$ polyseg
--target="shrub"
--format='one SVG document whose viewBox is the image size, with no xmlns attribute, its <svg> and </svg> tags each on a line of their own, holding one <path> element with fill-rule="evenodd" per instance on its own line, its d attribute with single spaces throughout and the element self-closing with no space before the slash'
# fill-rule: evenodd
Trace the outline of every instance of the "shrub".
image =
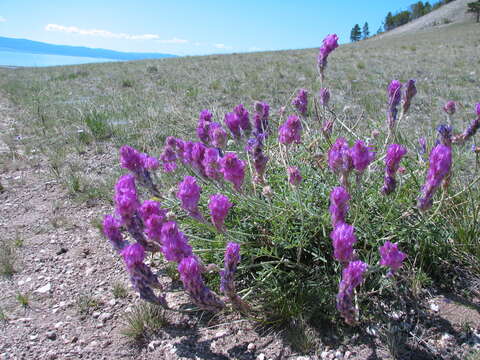
<svg viewBox="0 0 480 360">
<path fill-rule="evenodd" d="M 453 177 L 456 152 L 454 145 L 468 141 L 480 127 L 480 104 L 476 108 L 477 118 L 464 133 L 454 135 L 448 124 L 439 128 L 438 144 L 431 151 L 428 173 L 424 182 L 426 143 L 418 149 L 398 131 L 398 124 L 407 112 L 417 91 L 414 79 L 404 83 L 394 79 L 387 88 L 386 131 L 360 137 L 334 113 L 325 79 L 328 55 L 337 47 L 337 36 L 329 35 L 324 41 L 317 60 L 321 84 L 320 99 L 310 96 L 307 90 L 301 88 L 291 103 L 292 107 L 273 112 L 265 102 L 256 102 L 250 112 L 240 104 L 223 119 L 228 133 L 208 110 L 201 110 L 197 130 L 200 143 L 168 136 L 159 160 L 125 145 L 120 150 L 121 167 L 129 171 L 115 185 L 115 216 L 106 215 L 103 226 L 103 232 L 124 260 L 133 286 L 144 300 L 170 309 L 155 274 L 144 262 L 145 252 L 151 252 L 176 266 L 185 290 L 199 308 L 215 312 L 224 309 L 227 302 L 243 314 L 258 313 L 282 321 L 297 318 L 321 321 L 336 319 L 337 310 L 347 323 L 353 325 L 361 320 L 357 305 L 372 306 L 366 294 L 371 291 L 385 293 L 399 278 L 409 285 L 404 262 L 415 272 L 436 278 L 451 261 L 452 250 L 466 254 L 450 240 L 459 228 L 453 219 L 457 217 L 465 219 L 466 232 L 478 230 L 474 204 L 467 201 L 471 188 L 479 178 L 465 186 L 461 175 Z M 214 290 L 218 287 L 225 297 L 220 298 Z M 124 238 L 123 228 L 130 234 L 130 239 Z M 466 255 L 464 263 L 472 260 Z"/>
</svg>

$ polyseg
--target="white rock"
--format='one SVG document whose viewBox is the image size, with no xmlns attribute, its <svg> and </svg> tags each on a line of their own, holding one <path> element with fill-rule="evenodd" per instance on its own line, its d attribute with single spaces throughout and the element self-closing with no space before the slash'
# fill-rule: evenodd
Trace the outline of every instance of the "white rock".
<svg viewBox="0 0 480 360">
<path fill-rule="evenodd" d="M 321 354 L 321 359 L 324 360 L 328 359 L 328 355 L 329 355 L 328 351 L 323 351 Z"/>
<path fill-rule="evenodd" d="M 101 315 L 101 312 L 97 311 L 96 311 L 92 313 L 92 317 L 97 318 Z"/>
<path fill-rule="evenodd" d="M 335 359 L 343 359 L 343 353 L 339 350 L 338 349 L 335 353 Z"/>
<path fill-rule="evenodd" d="M 30 336 L 30 340 L 33 341 L 37 339 L 38 338 L 38 334 L 34 335 L 32 335 Z"/>
<path fill-rule="evenodd" d="M 215 337 L 222 337 L 228 334 L 230 332 L 227 330 L 222 330 L 218 332 L 215 335 Z"/>
<path fill-rule="evenodd" d="M 265 360 L 265 356 L 266 358 L 265 354 L 262 353 L 258 355 L 257 360 Z"/>
<path fill-rule="evenodd" d="M 58 322 L 53 326 L 57 329 L 63 326 L 64 324 L 64 323 L 60 321 L 61 322 Z"/>
<path fill-rule="evenodd" d="M 105 321 L 109 320 L 114 316 L 110 313 L 103 313 L 98 317 L 100 321 Z"/>
<path fill-rule="evenodd" d="M 435 303 L 431 303 L 430 305 L 430 309 L 435 312 L 438 312 L 439 310 L 439 306 Z"/>
<path fill-rule="evenodd" d="M 52 283 L 49 283 L 41 287 L 34 291 L 35 293 L 39 293 L 44 294 L 50 292 L 52 287 L 51 284 Z"/>
<path fill-rule="evenodd" d="M 154 349 L 161 345 L 162 342 L 158 340 L 153 340 L 155 341 L 151 341 L 148 345 L 148 349 L 151 351 L 156 350 Z"/>
<path fill-rule="evenodd" d="M 111 306 L 115 306 L 116 304 L 116 300 L 114 299 L 112 299 L 107 303 Z"/>
<path fill-rule="evenodd" d="M 254 351 L 256 349 L 256 345 L 253 343 L 249 343 L 247 347 L 247 350 L 250 351 Z"/>
</svg>

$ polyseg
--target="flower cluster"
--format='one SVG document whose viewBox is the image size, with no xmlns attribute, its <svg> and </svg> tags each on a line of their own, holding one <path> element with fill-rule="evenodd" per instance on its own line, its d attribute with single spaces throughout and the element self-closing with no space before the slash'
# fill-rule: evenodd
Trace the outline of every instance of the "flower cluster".
<svg viewBox="0 0 480 360">
<path fill-rule="evenodd" d="M 392 144 L 388 146 L 385 162 L 385 171 L 384 184 L 382 189 L 383 193 L 387 195 L 391 193 L 395 190 L 396 186 L 396 173 L 398 170 L 400 162 L 403 157 L 407 152 L 407 149 L 401 145 L 396 144 Z"/>
<path fill-rule="evenodd" d="M 123 236 L 120 230 L 121 224 L 114 216 L 110 215 L 105 215 L 103 222 L 103 232 L 112 245 L 115 250 L 120 251 L 127 245 L 128 245 L 128 241 L 124 240 Z"/>
<path fill-rule="evenodd" d="M 259 135 L 249 139 L 246 149 L 252 158 L 255 171 L 255 176 L 254 181 L 261 184 L 265 182 L 264 177 L 267 163 L 269 158 L 264 154 L 263 147 L 263 135 Z"/>
<path fill-rule="evenodd" d="M 308 106 L 308 91 L 305 89 L 300 89 L 296 97 L 293 99 L 292 104 L 297 110 L 301 115 L 305 116 L 307 112 Z"/>
<path fill-rule="evenodd" d="M 161 231 L 161 242 L 162 246 L 161 250 L 166 260 L 175 262 L 179 263 L 183 259 L 187 257 L 192 255 L 192 248 L 188 243 L 188 239 L 183 232 L 179 231 L 177 223 L 173 221 L 168 221 L 163 224 Z"/>
<path fill-rule="evenodd" d="M 225 180 L 230 182 L 234 185 L 235 190 L 240 191 L 244 180 L 245 174 L 245 162 L 237 157 L 235 153 L 230 152 L 225 154 L 225 156 L 220 159 L 220 170 L 223 175 Z"/>
<path fill-rule="evenodd" d="M 350 199 L 350 196 L 347 191 L 344 187 L 335 187 L 332 191 L 330 195 L 330 205 L 329 209 L 332 221 L 332 225 L 335 229 L 335 227 L 340 224 L 345 223 L 345 218 L 348 211 L 349 207 L 348 203 Z"/>
<path fill-rule="evenodd" d="M 436 190 L 441 184 L 442 180 L 447 176 L 450 171 L 452 163 L 452 153 L 451 148 L 442 144 L 439 144 L 433 148 L 430 154 L 429 161 L 430 162 L 426 182 L 422 189 L 422 194 L 418 201 L 418 206 L 420 210 L 424 211 L 429 209 L 433 203 L 433 196 Z"/>
<path fill-rule="evenodd" d="M 398 250 L 398 244 L 396 243 L 394 244 L 387 240 L 384 245 L 379 248 L 379 252 L 381 257 L 380 261 L 380 265 L 385 266 L 390 268 L 389 275 L 393 275 L 393 273 L 397 271 L 402 265 L 403 261 L 406 257 L 406 254 Z"/>
<path fill-rule="evenodd" d="M 328 88 L 321 88 L 319 92 L 319 94 L 320 104 L 327 107 L 330 100 L 330 92 Z"/>
<path fill-rule="evenodd" d="M 289 145 L 293 143 L 300 144 L 301 140 L 302 125 L 299 117 L 295 115 L 291 115 L 279 128 L 279 134 L 278 139 L 280 143 L 285 145 Z"/>
<path fill-rule="evenodd" d="M 143 222 L 145 229 L 145 233 L 149 239 L 153 240 L 159 244 L 161 240 L 161 231 L 162 227 L 166 220 L 167 216 L 167 211 L 161 208 L 159 202 L 152 200 L 145 200 L 139 209 L 139 212 Z"/>
<path fill-rule="evenodd" d="M 332 238 L 334 251 L 334 256 L 337 260 L 343 264 L 346 264 L 353 259 L 354 252 L 353 247 L 357 240 L 354 234 L 354 227 L 345 223 L 338 223 L 335 227 L 333 231 L 330 236 Z"/>
<path fill-rule="evenodd" d="M 415 84 L 415 80 L 411 79 L 410 78 L 405 85 L 405 91 L 403 95 L 403 114 L 407 113 L 410 107 L 412 98 L 417 94 L 417 90 Z"/>
<path fill-rule="evenodd" d="M 443 108 L 444 112 L 448 115 L 454 115 L 456 111 L 456 104 L 455 102 L 450 100 L 446 102 Z"/>
<path fill-rule="evenodd" d="M 220 290 L 228 297 L 231 302 L 238 310 L 243 311 L 247 311 L 249 307 L 240 297 L 237 293 L 234 278 L 237 267 L 240 261 L 240 245 L 237 243 L 232 242 L 228 243 L 225 251 L 224 260 L 224 269 L 220 271 L 220 275 L 221 279 L 220 284 Z"/>
<path fill-rule="evenodd" d="M 225 305 L 205 284 L 201 275 L 201 265 L 196 257 L 191 255 L 182 259 L 178 266 L 178 270 L 180 277 L 185 289 L 194 302 L 202 309 L 214 312 L 217 312 L 223 309 Z"/>
<path fill-rule="evenodd" d="M 220 233 L 225 231 L 224 221 L 227 215 L 229 210 L 233 205 L 229 200 L 227 196 L 220 194 L 216 194 L 211 196 L 208 206 L 212 220 L 212 222 L 216 228 Z"/>
<path fill-rule="evenodd" d="M 298 186 L 301 183 L 302 179 L 301 173 L 297 167 L 291 166 L 292 167 L 288 167 L 287 171 L 288 175 L 288 180 L 290 184 L 294 186 Z"/>
<path fill-rule="evenodd" d="M 342 273 L 342 279 L 339 286 L 339 290 L 336 301 L 337 305 L 337 309 L 347 324 L 353 325 L 356 323 L 356 319 L 358 315 L 353 303 L 354 292 L 356 287 L 360 285 L 363 281 L 363 277 L 368 268 L 367 264 L 361 261 L 354 261 L 349 263 Z"/>
<path fill-rule="evenodd" d="M 325 37 L 321 46 L 319 52 L 317 59 L 318 68 L 323 80 L 324 72 L 327 66 L 327 59 L 330 53 L 335 50 L 338 46 L 338 36 L 335 34 L 330 34 Z"/>
<path fill-rule="evenodd" d="M 201 188 L 197 185 L 195 177 L 190 176 L 185 176 L 183 181 L 179 184 L 178 189 L 176 196 L 181 201 L 181 205 L 184 210 L 188 212 L 190 216 L 195 217 L 193 218 L 202 219 L 198 209 L 198 204 L 200 197 Z"/>
<path fill-rule="evenodd" d="M 265 102 L 256 102 L 254 106 L 255 108 L 254 120 L 255 130 L 255 135 L 264 134 L 266 137 L 268 134 L 269 117 L 270 105 Z"/>
<path fill-rule="evenodd" d="M 402 86 L 401 82 L 397 80 L 393 80 L 389 85 L 387 90 L 388 94 L 388 101 L 387 118 L 388 126 L 391 133 L 394 130 L 397 118 L 398 110 L 398 106 L 401 100 L 401 92 Z"/>
<path fill-rule="evenodd" d="M 119 178 L 115 186 L 115 191 L 114 200 L 116 212 L 122 220 L 122 222 L 127 224 L 130 223 L 139 205 L 135 183 L 135 177 L 131 174 L 126 174 Z"/>
<path fill-rule="evenodd" d="M 462 143 L 474 136 L 480 127 L 480 103 L 478 103 L 475 108 L 476 112 L 477 118 L 471 122 L 470 126 L 461 134 L 456 137 L 454 141 Z"/>
</svg>

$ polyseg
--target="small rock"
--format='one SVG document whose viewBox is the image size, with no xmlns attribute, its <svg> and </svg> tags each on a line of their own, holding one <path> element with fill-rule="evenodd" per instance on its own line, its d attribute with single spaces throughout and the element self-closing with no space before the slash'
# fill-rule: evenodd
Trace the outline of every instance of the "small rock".
<svg viewBox="0 0 480 360">
<path fill-rule="evenodd" d="M 257 360 L 265 360 L 266 357 L 265 354 L 262 353 L 258 355 Z"/>
<path fill-rule="evenodd" d="M 56 255 L 61 255 L 67 252 L 69 250 L 63 247 L 61 247 L 56 253 Z"/>
<path fill-rule="evenodd" d="M 31 335 L 30 338 L 31 341 L 33 341 L 37 339 L 38 338 L 38 334 L 34 334 L 36 335 Z"/>
<path fill-rule="evenodd" d="M 48 331 L 46 334 L 46 338 L 50 340 L 56 340 L 57 336 L 55 332 L 56 331 Z"/>
<path fill-rule="evenodd" d="M 97 318 L 101 315 L 101 312 L 97 311 L 95 311 L 92 313 L 92 317 Z"/>
<path fill-rule="evenodd" d="M 376 337 L 377 335 L 377 329 L 373 326 L 369 326 L 366 328 L 366 332 L 370 335 Z"/>
<path fill-rule="evenodd" d="M 78 341 L 78 337 L 77 336 L 73 336 L 70 340 L 71 343 L 76 343 Z"/>
<path fill-rule="evenodd" d="M 110 313 L 103 313 L 97 318 L 101 321 L 104 322 L 111 319 L 114 316 Z"/>
<path fill-rule="evenodd" d="M 63 326 L 64 323 L 62 322 L 58 322 L 53 326 L 57 329 Z"/>
<path fill-rule="evenodd" d="M 36 293 L 44 294 L 50 292 L 52 287 L 50 283 L 47 284 L 41 287 L 34 291 Z"/>
<path fill-rule="evenodd" d="M 335 359 L 343 360 L 343 353 L 341 351 L 337 350 L 335 353 Z"/>
<path fill-rule="evenodd" d="M 151 351 L 155 350 L 158 346 L 160 346 L 162 342 L 158 340 L 153 340 L 155 341 L 151 341 L 148 345 L 148 349 Z"/>
<path fill-rule="evenodd" d="M 256 345 L 253 343 L 249 343 L 247 347 L 248 352 L 249 351 L 253 351 L 252 352 L 256 349 Z"/>
<path fill-rule="evenodd" d="M 323 351 L 321 354 L 321 359 L 324 360 L 328 359 L 328 355 L 329 355 L 328 351 Z"/>
<path fill-rule="evenodd" d="M 116 299 L 112 299 L 107 303 L 111 306 L 115 306 L 116 304 Z"/>
<path fill-rule="evenodd" d="M 228 334 L 230 332 L 227 330 L 222 330 L 218 332 L 215 335 L 215 337 L 222 337 Z"/>
<path fill-rule="evenodd" d="M 430 305 L 430 309 L 435 312 L 438 312 L 439 310 L 439 306 L 435 303 L 431 303 Z"/>
<path fill-rule="evenodd" d="M 89 276 L 95 272 L 96 270 L 95 268 L 91 267 L 92 268 L 88 268 L 85 272 L 85 275 L 88 276 Z"/>
</svg>

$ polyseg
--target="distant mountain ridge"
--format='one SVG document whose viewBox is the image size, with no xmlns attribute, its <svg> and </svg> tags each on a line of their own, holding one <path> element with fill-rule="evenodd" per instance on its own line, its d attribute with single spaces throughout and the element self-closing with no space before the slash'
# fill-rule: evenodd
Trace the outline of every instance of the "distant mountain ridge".
<svg viewBox="0 0 480 360">
<path fill-rule="evenodd" d="M 97 58 L 121 60 L 138 60 L 145 59 L 166 58 L 177 57 L 176 55 L 159 53 L 138 53 L 122 52 L 106 49 L 82 47 L 77 46 L 59 45 L 50 44 L 31 40 L 14 38 L 0 37 L 0 50 L 17 52 L 30 53 L 53 55 L 58 55 L 82 57 Z"/>
</svg>

